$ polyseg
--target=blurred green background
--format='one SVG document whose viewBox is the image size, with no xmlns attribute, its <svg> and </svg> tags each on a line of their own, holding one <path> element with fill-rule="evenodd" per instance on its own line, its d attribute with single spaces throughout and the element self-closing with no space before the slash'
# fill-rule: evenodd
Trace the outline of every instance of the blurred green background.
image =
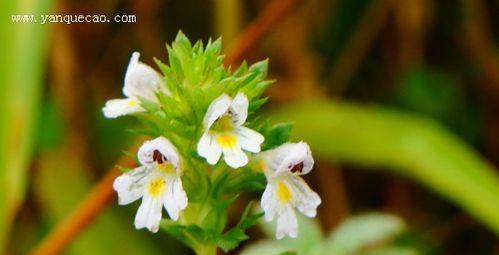
<svg viewBox="0 0 499 255">
<path fill-rule="evenodd" d="M 499 57 L 497 47 L 499 36 L 499 2 L 491 0 L 403 0 L 295 0 L 291 11 L 282 15 L 281 19 L 245 58 L 250 62 L 270 58 L 270 79 L 276 80 L 267 93 L 270 98 L 266 111 L 273 121 L 295 121 L 293 139 L 309 142 L 316 158 L 316 167 L 307 180 L 323 199 L 316 227 L 303 230 L 309 238 L 319 231 L 341 237 L 341 223 L 355 215 L 375 211 L 396 215 L 407 227 L 390 242 L 420 254 L 499 254 L 499 100 Z M 181 30 L 192 40 L 223 37 L 224 48 L 237 47 L 237 35 L 261 13 L 269 1 L 259 0 L 133 0 L 123 1 L 22 0 L 0 2 L 0 43 L 0 198 L 0 248 L 4 254 L 25 254 L 44 238 L 58 222 L 65 217 L 135 140 L 136 135 L 129 130 L 138 124 L 126 117 L 111 121 L 103 118 L 100 110 L 106 99 L 120 97 L 125 69 L 132 51 L 141 51 L 141 60 L 153 66 L 153 56 L 166 61 L 165 45 Z M 187 249 L 164 233 L 153 235 L 145 231 L 135 231 L 132 224 L 137 205 L 119 208 L 113 203 L 68 247 L 66 254 L 191 254 Z M 135 14 L 137 23 L 65 23 L 40 24 L 11 22 L 11 14 L 103 14 L 109 17 L 119 14 Z M 355 254 L 414 254 L 403 250 L 393 249 L 372 253 L 369 245 Z M 249 240 L 235 254 L 265 237 L 265 231 L 254 229 Z M 349 234 L 355 236 L 366 231 L 360 227 Z M 312 254 L 301 246 L 297 250 Z M 367 225 L 367 229 L 380 227 Z"/>
</svg>

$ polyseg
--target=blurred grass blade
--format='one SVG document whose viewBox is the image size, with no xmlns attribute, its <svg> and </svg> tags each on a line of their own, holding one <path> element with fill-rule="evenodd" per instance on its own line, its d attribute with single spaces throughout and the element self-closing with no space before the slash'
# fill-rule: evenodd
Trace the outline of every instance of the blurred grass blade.
<svg viewBox="0 0 499 255">
<path fill-rule="evenodd" d="M 334 159 L 346 163 L 366 166 L 383 167 L 393 170 L 418 182 L 439 193 L 468 212 L 499 235 L 499 179 L 493 168 L 471 148 L 432 120 L 413 115 L 378 107 L 364 107 L 357 105 L 345 103 L 316 101 L 318 102 L 291 105 L 275 111 L 272 115 L 274 121 L 288 121 L 292 120 L 296 122 L 293 132 L 294 138 L 309 142 L 316 156 Z"/>
<path fill-rule="evenodd" d="M 241 251 L 240 255 L 261 255 L 265 254 L 272 255 L 276 255 L 289 251 L 290 247 L 286 244 L 285 243 L 274 240 L 269 239 L 267 240 L 262 240 L 251 244 L 246 247 Z"/>
<path fill-rule="evenodd" d="M 345 222 L 338 226 L 325 243 L 325 250 L 337 255 L 348 254 L 354 254 L 369 246 L 385 242 L 392 238 L 396 235 L 401 233 L 405 228 L 404 222 L 399 218 L 393 215 L 376 213 L 372 213 L 348 218 Z"/>
<path fill-rule="evenodd" d="M 415 255 L 420 254 L 419 252 L 414 249 L 410 248 L 402 247 L 384 247 L 382 248 L 373 250 L 365 253 L 367 255 Z"/>
<path fill-rule="evenodd" d="M 27 171 L 33 146 L 34 131 L 36 126 L 41 95 L 41 84 L 43 73 L 48 26 L 35 23 L 15 23 L 11 21 L 11 15 L 22 14 L 35 14 L 35 19 L 38 14 L 49 13 L 52 0 L 24 0 L 22 1 L 0 1 L 0 13 L 3 20 L 0 24 L 0 40 L 3 44 L 0 48 L 0 55 L 3 59 L 0 63 L 0 82 L 1 86 L 0 99 L 0 114 L 1 118 L 0 133 L 0 192 L 1 196 L 0 219 L 0 252 L 5 250 L 6 236 L 15 213 L 22 201 L 24 195 Z"/>
</svg>

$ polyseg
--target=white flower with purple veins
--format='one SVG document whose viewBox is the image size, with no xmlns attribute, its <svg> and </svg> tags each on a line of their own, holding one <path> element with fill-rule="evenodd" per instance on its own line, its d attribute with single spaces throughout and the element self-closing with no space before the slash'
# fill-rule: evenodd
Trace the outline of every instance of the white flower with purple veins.
<svg viewBox="0 0 499 255">
<path fill-rule="evenodd" d="M 154 102 L 158 102 L 155 93 L 160 91 L 166 94 L 170 94 L 163 81 L 163 77 L 159 74 L 151 67 L 139 61 L 140 54 L 138 52 L 134 52 L 130 60 L 125 76 L 123 92 L 126 98 L 118 99 L 112 99 L 107 101 L 103 109 L 104 116 L 108 118 L 113 118 L 138 112 L 142 112 L 146 110 L 140 106 L 140 98 Z"/>
<path fill-rule="evenodd" d="M 171 144 L 169 140 L 163 137 L 159 137 L 153 140 L 147 141 L 140 147 L 138 154 L 138 158 L 142 166 L 136 168 L 117 177 L 113 184 L 113 188 L 117 191 L 118 195 L 119 204 L 122 205 L 130 204 L 142 197 L 142 201 L 135 218 L 135 227 L 138 229 L 147 228 L 152 232 L 158 232 L 160 222 L 162 215 L 162 207 L 164 206 L 171 219 L 176 221 L 179 217 L 179 213 L 187 207 L 188 200 L 185 192 L 182 186 L 182 182 L 180 177 L 182 172 L 182 161 L 175 147 Z"/>
<path fill-rule="evenodd" d="M 321 202 L 321 200 L 317 193 L 311 190 L 310 188 L 300 176 L 306 174 L 311 171 L 314 163 L 309 146 L 303 142 L 297 143 L 286 143 L 274 149 L 260 153 L 258 159 L 267 179 L 267 185 L 261 200 L 261 206 L 265 213 L 265 220 L 271 222 L 277 215 L 277 225 L 276 238 L 280 239 L 287 235 L 294 238 L 298 233 L 298 225 L 295 213 L 295 207 L 306 216 L 311 218 L 316 216 L 316 209 Z"/>
<path fill-rule="evenodd" d="M 223 153 L 225 162 L 232 168 L 237 168 L 248 164 L 248 157 L 243 150 L 255 153 L 260 152 L 260 146 L 264 140 L 263 136 L 257 132 L 244 126 L 248 113 L 248 98 L 242 93 L 238 93 L 234 99 L 225 94 L 221 95 L 210 104 L 204 118 L 204 132 L 200 140 L 197 145 L 198 154 L 206 159 L 208 163 L 213 165 L 217 163 Z"/>
</svg>

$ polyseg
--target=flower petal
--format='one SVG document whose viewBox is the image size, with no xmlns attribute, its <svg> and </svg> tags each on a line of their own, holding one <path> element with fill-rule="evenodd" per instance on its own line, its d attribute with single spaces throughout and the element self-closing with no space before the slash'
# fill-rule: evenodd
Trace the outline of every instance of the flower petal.
<svg viewBox="0 0 499 255">
<path fill-rule="evenodd" d="M 230 110 L 232 111 L 232 119 L 234 123 L 236 126 L 240 126 L 245 123 L 246 119 L 247 119 L 249 102 L 245 94 L 240 92 L 236 96 L 233 100 L 230 106 Z"/>
<path fill-rule="evenodd" d="M 115 179 L 113 183 L 113 188 L 118 194 L 118 203 L 121 205 L 125 205 L 133 202 L 138 199 L 143 195 L 144 191 L 144 187 L 145 183 L 149 180 L 151 169 L 144 167 L 139 167 L 123 174 Z"/>
<path fill-rule="evenodd" d="M 147 228 L 152 232 L 155 233 L 158 231 L 162 213 L 162 205 L 163 201 L 161 196 L 151 196 L 146 192 L 142 199 L 142 203 L 139 208 L 136 215 L 135 220 L 135 225 L 136 229 Z"/>
<path fill-rule="evenodd" d="M 293 191 L 294 196 L 292 202 L 295 207 L 306 216 L 311 218 L 316 216 L 316 211 L 317 207 L 321 204 L 321 199 L 317 193 L 310 189 L 306 182 L 301 178 L 297 176 L 292 175 L 287 181 L 288 185 Z"/>
<path fill-rule="evenodd" d="M 140 105 L 140 103 L 138 99 L 133 97 L 132 98 L 120 99 L 114 99 L 108 100 L 102 110 L 105 117 L 108 118 L 113 118 L 138 112 L 142 112 L 145 111 Z"/>
<path fill-rule="evenodd" d="M 177 171 L 179 171 L 181 166 L 181 160 L 177 150 L 171 142 L 167 138 L 160 136 L 153 140 L 146 141 L 139 149 L 137 154 L 139 160 L 142 165 L 149 165 L 154 163 L 154 151 L 158 151 L 165 157 L 168 162 L 172 164 Z"/>
<path fill-rule="evenodd" d="M 162 91 L 166 94 L 169 94 L 169 92 L 165 85 L 161 76 L 151 67 L 139 61 L 140 54 L 138 52 L 134 52 L 131 58 L 126 72 L 123 90 L 123 94 L 128 97 L 141 97 L 151 101 L 157 101 L 155 94 L 156 91 Z"/>
<path fill-rule="evenodd" d="M 231 104 L 232 100 L 227 94 L 222 94 L 222 95 L 215 99 L 210 105 L 205 115 L 203 123 L 206 130 L 208 130 L 215 121 L 220 117 L 227 112 Z"/>
<path fill-rule="evenodd" d="M 186 208 L 188 203 L 187 196 L 182 186 L 181 178 L 175 177 L 167 179 L 167 189 L 164 196 L 164 206 L 168 213 L 171 219 L 175 221 L 178 220 L 179 212 Z"/>
<path fill-rule="evenodd" d="M 274 184 L 269 182 L 266 187 L 262 195 L 261 201 L 260 204 L 265 213 L 265 220 L 268 222 L 272 221 L 274 217 L 277 212 L 277 206 L 278 208 L 279 204 L 277 201 L 275 189 L 275 185 Z"/>
<path fill-rule="evenodd" d="M 231 147 L 223 147 L 222 145 L 222 151 L 224 156 L 224 160 L 227 164 L 228 165 L 233 168 L 238 168 L 244 166 L 248 163 L 248 159 L 247 155 L 243 152 L 238 143 L 235 146 Z"/>
<path fill-rule="evenodd" d="M 296 172 L 293 174 L 301 175 L 306 174 L 312 170 L 314 162 L 309 146 L 304 142 L 300 142 L 298 143 L 287 143 L 269 151 L 264 152 L 264 157 L 266 160 L 269 167 L 273 172 L 273 174 L 278 174 L 282 172 L 290 172 L 297 165 L 301 163 L 302 164 L 300 172 Z"/>
<path fill-rule="evenodd" d="M 298 233 L 298 225 L 296 216 L 294 211 L 291 206 L 286 206 L 280 213 L 277 220 L 277 224 L 276 239 L 281 239 L 286 235 L 287 235 L 293 238 L 296 238 Z"/>
<path fill-rule="evenodd" d="M 260 146 L 263 142 L 264 141 L 264 137 L 259 133 L 253 130 L 246 127 L 240 126 L 242 127 L 238 127 L 236 131 L 238 135 L 238 140 L 242 149 L 255 153 L 261 152 L 260 151 Z"/>
<path fill-rule="evenodd" d="M 202 136 L 197 145 L 197 150 L 198 154 L 206 159 L 209 164 L 213 165 L 217 163 L 222 153 L 222 149 L 219 144 L 215 141 L 215 137 L 207 132 L 202 135 Z"/>
</svg>

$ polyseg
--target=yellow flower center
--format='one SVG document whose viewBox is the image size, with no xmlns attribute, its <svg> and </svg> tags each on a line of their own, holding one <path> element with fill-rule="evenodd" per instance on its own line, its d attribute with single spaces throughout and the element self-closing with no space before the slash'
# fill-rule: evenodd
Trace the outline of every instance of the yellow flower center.
<svg viewBox="0 0 499 255">
<path fill-rule="evenodd" d="M 147 188 L 149 193 L 152 197 L 159 197 L 163 192 L 166 185 L 165 181 L 161 178 L 158 178 L 150 182 L 149 183 Z"/>
<path fill-rule="evenodd" d="M 157 164 L 157 169 L 165 173 L 170 174 L 177 172 L 175 170 L 175 169 L 171 163 L 166 162 L 166 163 Z"/>
<path fill-rule="evenodd" d="M 288 203 L 292 196 L 290 189 L 287 186 L 283 181 L 279 181 L 277 184 L 277 196 L 279 200 L 283 203 Z"/>
<path fill-rule="evenodd" d="M 137 100 L 133 99 L 129 99 L 131 100 L 128 100 L 127 104 L 129 105 L 127 106 L 134 107 L 138 105 L 138 104 Z"/>
<path fill-rule="evenodd" d="M 236 137 L 232 134 L 220 134 L 222 135 L 218 135 L 217 140 L 218 144 L 223 148 L 233 148 L 236 146 L 237 142 L 237 141 Z"/>
</svg>

